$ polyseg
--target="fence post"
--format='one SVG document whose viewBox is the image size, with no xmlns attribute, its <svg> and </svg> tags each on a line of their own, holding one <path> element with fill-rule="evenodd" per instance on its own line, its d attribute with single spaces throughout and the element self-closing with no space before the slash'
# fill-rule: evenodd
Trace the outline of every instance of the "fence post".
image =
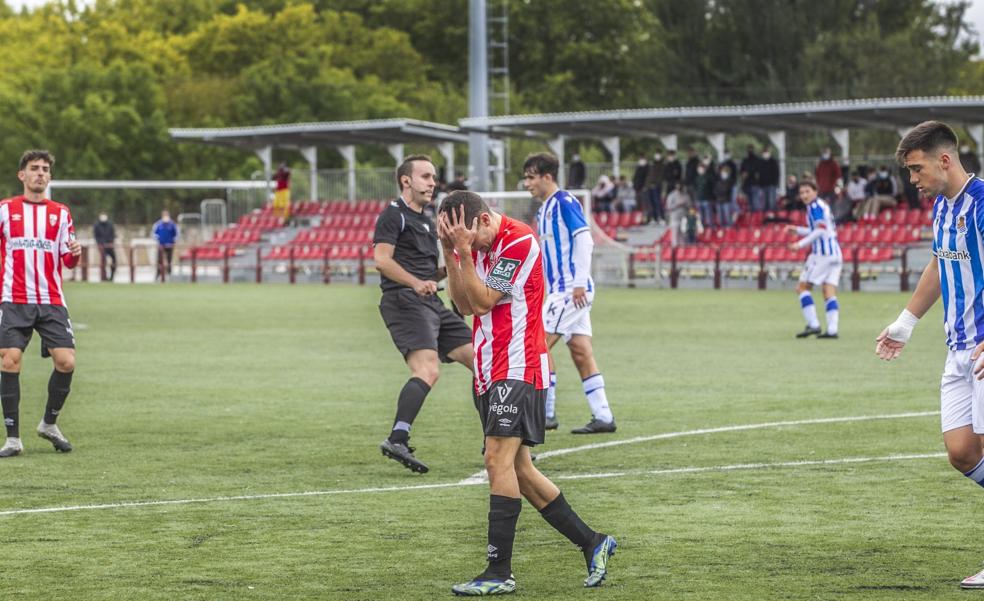
<svg viewBox="0 0 984 601">
<path fill-rule="evenodd" d="M 358 283 L 361 285 L 365 285 L 366 281 L 365 254 L 367 247 L 360 247 L 359 261 L 358 268 Z"/>
<path fill-rule="evenodd" d="M 714 277 L 714 289 L 721 289 L 722 285 L 722 275 L 720 267 L 721 255 L 721 248 L 717 247 L 715 254 Z"/>
<path fill-rule="evenodd" d="M 257 245 L 256 252 L 256 264 L 255 279 L 256 283 L 262 283 L 262 264 L 261 247 Z"/>
<path fill-rule="evenodd" d="M 106 257 L 105 248 L 109 245 L 99 244 L 97 246 L 100 252 L 100 281 L 103 282 L 107 281 L 106 262 Z"/>
<path fill-rule="evenodd" d="M 197 261 L 198 247 L 194 245 L 191 249 L 191 283 L 197 283 Z"/>
<path fill-rule="evenodd" d="M 854 293 L 860 290 L 860 282 L 861 278 L 859 268 L 859 247 L 855 246 L 853 249 L 853 259 L 852 257 L 853 270 L 851 278 L 851 288 Z"/>
<path fill-rule="evenodd" d="M 330 246 L 326 245 L 323 248 L 323 280 L 325 284 L 330 284 L 331 277 L 329 257 L 330 250 Z"/>
<path fill-rule="evenodd" d="M 900 292 L 908 292 L 910 289 L 910 282 L 909 280 L 910 272 L 908 268 L 908 260 L 907 256 L 909 248 L 908 246 L 904 246 L 901 251 Z"/>
<path fill-rule="evenodd" d="M 222 249 L 223 264 L 222 267 L 222 283 L 229 283 L 230 273 L 229 258 L 230 254 L 230 250 L 228 246 L 223 246 Z"/>
<path fill-rule="evenodd" d="M 135 250 L 131 243 L 128 253 L 130 273 L 130 284 L 135 283 L 135 273 L 136 269 L 135 262 Z"/>
<path fill-rule="evenodd" d="M 760 247 L 758 251 L 759 253 L 759 262 L 760 270 L 758 276 L 758 290 L 766 290 L 767 286 L 767 273 L 765 265 L 766 264 L 765 255 L 765 247 Z"/>
<path fill-rule="evenodd" d="M 290 244 L 289 249 L 289 284 L 296 284 L 295 263 L 295 246 Z"/>
<path fill-rule="evenodd" d="M 671 250 L 671 262 L 670 279 L 671 289 L 675 289 L 678 287 L 679 271 L 677 261 L 677 257 L 678 247 L 674 246 Z"/>
<path fill-rule="evenodd" d="M 88 275 L 89 265 L 89 246 L 83 246 L 81 256 L 80 262 L 82 270 L 82 282 L 88 282 L 89 274 Z"/>
</svg>

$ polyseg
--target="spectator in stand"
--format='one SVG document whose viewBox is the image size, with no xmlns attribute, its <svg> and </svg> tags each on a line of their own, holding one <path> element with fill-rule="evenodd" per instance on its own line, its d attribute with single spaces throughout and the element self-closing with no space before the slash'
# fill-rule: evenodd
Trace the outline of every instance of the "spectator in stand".
<svg viewBox="0 0 984 601">
<path fill-rule="evenodd" d="M 615 198 L 616 192 L 615 184 L 611 180 L 608 175 L 602 174 L 599 178 L 597 184 L 592 190 L 592 199 L 595 212 L 611 212 L 611 206 Z"/>
<path fill-rule="evenodd" d="M 920 191 L 911 182 L 911 176 L 908 169 L 903 164 L 899 169 L 899 180 L 902 186 L 902 195 L 907 204 L 910 209 L 920 209 L 922 208 Z"/>
<path fill-rule="evenodd" d="M 676 151 L 672 149 L 667 152 L 666 161 L 664 165 L 663 176 L 664 186 L 666 190 L 671 190 L 676 187 L 676 184 L 682 181 L 682 166 L 677 157 Z"/>
<path fill-rule="evenodd" d="M 686 220 L 689 209 L 693 207 L 693 202 L 686 189 L 679 181 L 669 193 L 667 199 L 667 211 L 669 212 L 671 236 L 671 245 L 675 247 L 679 245 L 679 237 L 681 233 L 685 232 L 684 223 Z"/>
<path fill-rule="evenodd" d="M 799 199 L 798 194 L 799 184 L 795 174 L 791 174 L 787 177 L 785 199 L 783 206 L 786 210 L 803 210 L 805 207 Z"/>
<path fill-rule="evenodd" d="M 649 169 L 649 163 L 644 155 L 639 155 L 636 167 L 633 174 L 632 185 L 638 200 L 646 214 L 645 217 L 645 224 L 652 220 L 652 213 L 648 205 L 648 199 L 646 195 L 646 180 Z"/>
<path fill-rule="evenodd" d="M 709 226 L 713 223 L 714 207 L 714 195 L 716 179 L 713 173 L 707 169 L 707 165 L 702 162 L 697 165 L 696 178 L 693 187 L 694 192 L 700 212 L 702 222 Z"/>
<path fill-rule="evenodd" d="M 686 244 L 691 245 L 696 244 L 698 238 L 704 231 L 704 227 L 696 208 L 692 206 L 690 206 L 681 227 L 685 238 Z"/>
<path fill-rule="evenodd" d="M 834 190 L 842 176 L 841 168 L 831 155 L 831 149 L 828 147 L 823 149 L 820 159 L 815 169 L 815 179 L 819 196 L 828 202 L 834 200 Z"/>
<path fill-rule="evenodd" d="M 636 200 L 635 191 L 629 183 L 625 175 L 620 175 L 619 182 L 616 191 L 616 196 L 615 207 L 617 212 L 621 213 L 626 212 L 630 213 L 636 210 Z"/>
<path fill-rule="evenodd" d="M 152 233 L 158 244 L 158 266 L 157 279 L 165 281 L 165 272 L 169 275 L 172 271 L 172 261 L 174 248 L 179 235 L 179 231 L 177 226 L 171 218 L 168 210 L 163 210 L 160 219 L 152 226 Z"/>
<path fill-rule="evenodd" d="M 695 186 L 698 173 L 698 167 L 701 162 L 699 157 L 695 148 L 691 147 L 688 150 L 688 157 L 684 169 L 684 180 L 685 184 L 695 196 L 699 198 L 699 195 L 697 195 L 694 187 Z"/>
<path fill-rule="evenodd" d="M 286 162 L 282 162 L 274 176 L 275 184 L 275 188 L 273 204 L 273 213 L 281 218 L 286 222 L 290 215 L 290 181 L 291 171 Z"/>
<path fill-rule="evenodd" d="M 567 184 L 567 189 L 579 189 L 583 188 L 586 178 L 586 168 L 578 153 L 573 154 L 571 163 L 569 167 L 569 174 Z"/>
<path fill-rule="evenodd" d="M 773 211 L 778 208 L 777 201 L 777 194 L 780 183 L 780 167 L 777 159 L 772 156 L 770 147 L 764 147 L 761 157 L 760 166 L 760 182 L 764 200 L 763 204 L 766 211 Z"/>
<path fill-rule="evenodd" d="M 761 159 L 755 153 L 754 146 L 750 144 L 747 147 L 747 154 L 740 164 L 742 183 L 742 190 L 746 197 L 750 211 L 761 212 L 764 208 L 764 204 L 760 182 L 761 174 Z"/>
<path fill-rule="evenodd" d="M 887 166 L 881 165 L 874 177 L 869 184 L 870 195 L 863 209 L 863 218 L 871 220 L 875 219 L 881 210 L 885 208 L 897 206 L 898 185 Z"/>
<path fill-rule="evenodd" d="M 714 198 L 717 216 L 718 225 L 722 227 L 731 227 L 734 223 L 734 218 L 732 213 L 731 192 L 733 185 L 732 174 L 730 169 L 727 165 L 722 164 L 718 172 L 718 176 L 714 184 Z"/>
<path fill-rule="evenodd" d="M 116 236 L 114 224 L 110 221 L 106 212 L 101 210 L 98 217 L 98 221 L 93 225 L 93 236 L 100 252 L 100 269 L 102 281 L 113 281 L 115 276 L 117 261 L 114 248 Z M 109 270 L 107 278 L 107 269 Z"/>
<path fill-rule="evenodd" d="M 650 219 L 660 225 L 665 224 L 665 214 L 663 206 L 662 193 L 664 177 L 665 164 L 661 153 L 657 152 L 653 154 L 653 159 L 648 168 L 645 180 L 645 200 L 648 204 Z"/>
<path fill-rule="evenodd" d="M 960 162 L 965 171 L 973 175 L 981 176 L 981 164 L 978 155 L 972 151 L 969 145 L 965 144 L 960 147 L 959 158 Z"/>
<path fill-rule="evenodd" d="M 841 219 L 843 215 L 838 215 L 835 211 L 835 223 L 839 224 L 848 221 L 858 219 L 863 215 L 863 208 L 867 198 L 867 183 L 858 171 L 852 171 L 846 189 L 845 197 L 850 207 L 850 219 L 846 218 Z"/>
</svg>

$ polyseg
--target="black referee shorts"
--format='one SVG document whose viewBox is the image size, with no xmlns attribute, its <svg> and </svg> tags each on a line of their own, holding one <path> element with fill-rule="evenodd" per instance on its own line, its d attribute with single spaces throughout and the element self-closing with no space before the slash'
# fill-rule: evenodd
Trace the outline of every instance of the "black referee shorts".
<svg viewBox="0 0 984 601">
<path fill-rule="evenodd" d="M 472 332 L 462 319 L 447 308 L 437 295 L 420 296 L 411 289 L 403 288 L 384 292 L 379 307 L 380 313 L 396 347 L 405 358 L 411 351 L 428 349 L 437 351 L 441 360 L 446 363 L 453 362 L 447 355 L 460 346 L 472 343 Z"/>
<path fill-rule="evenodd" d="M 485 393 L 477 396 L 475 400 L 485 435 L 489 436 L 522 438 L 522 445 L 531 446 L 544 443 L 545 433 L 545 409 L 546 389 L 536 389 L 533 384 L 517 380 L 494 381 Z"/>
<path fill-rule="evenodd" d="M 27 347 L 35 330 L 39 333 L 42 342 L 41 357 L 49 357 L 48 348 L 75 348 L 75 340 L 68 312 L 64 306 L 39 304 L 20 304 L 5 302 L 0 304 L 0 348 L 16 348 L 22 351 Z"/>
</svg>

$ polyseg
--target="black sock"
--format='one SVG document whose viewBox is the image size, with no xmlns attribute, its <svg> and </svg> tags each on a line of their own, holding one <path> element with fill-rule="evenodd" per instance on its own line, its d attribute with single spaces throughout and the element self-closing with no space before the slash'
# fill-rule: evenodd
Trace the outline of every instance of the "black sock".
<svg viewBox="0 0 984 601">
<path fill-rule="evenodd" d="M 48 382 L 48 398 L 43 421 L 47 424 L 55 424 L 58 415 L 64 405 L 70 390 L 73 372 L 64 373 L 57 370 L 53 370 Z"/>
<path fill-rule="evenodd" d="M 19 438 L 19 406 L 20 396 L 19 373 L 11 372 L 0 372 L 0 403 L 2 406 L 7 437 Z"/>
<path fill-rule="evenodd" d="M 599 535 L 588 526 L 584 522 L 569 505 L 564 497 L 563 492 L 556 498 L 540 511 L 543 518 L 555 529 L 583 550 L 589 550 L 593 548 Z"/>
<path fill-rule="evenodd" d="M 522 507 L 521 499 L 497 495 L 490 495 L 490 501 L 487 556 L 488 566 L 482 577 L 505 579 L 512 575 L 511 562 L 512 552 L 518 518 Z"/>
<path fill-rule="evenodd" d="M 394 426 L 389 438 L 390 442 L 406 444 L 409 438 L 409 431 L 427 396 L 432 388 L 420 378 L 413 377 L 409 379 L 400 392 Z"/>
</svg>

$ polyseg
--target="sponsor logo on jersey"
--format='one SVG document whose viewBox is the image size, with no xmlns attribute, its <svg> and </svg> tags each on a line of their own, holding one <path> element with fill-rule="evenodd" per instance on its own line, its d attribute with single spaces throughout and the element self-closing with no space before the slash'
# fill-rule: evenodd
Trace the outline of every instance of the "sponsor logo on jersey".
<svg viewBox="0 0 984 601">
<path fill-rule="evenodd" d="M 942 249 L 933 252 L 940 259 L 962 261 L 970 261 L 971 258 L 969 252 L 965 250 L 950 250 Z"/>
<path fill-rule="evenodd" d="M 53 226 L 57 223 L 58 217 L 57 215 L 51 214 L 53 215 L 49 215 L 49 222 L 51 226 Z"/>
<path fill-rule="evenodd" d="M 489 278 L 497 280 L 504 283 L 510 283 L 515 276 L 521 263 L 518 259 L 500 258 L 496 263 L 489 274 Z"/>
<path fill-rule="evenodd" d="M 35 238 L 18 237 L 10 240 L 9 247 L 10 250 L 42 250 L 48 252 L 54 251 L 54 243 L 50 240 Z"/>
<path fill-rule="evenodd" d="M 22 220 L 22 216 L 20 214 L 16 214 L 16 213 L 11 216 L 12 221 L 20 221 Z"/>
<path fill-rule="evenodd" d="M 499 425 L 503 427 L 508 427 L 512 424 L 512 420 L 507 418 L 502 418 L 498 420 Z"/>
<path fill-rule="evenodd" d="M 518 414 L 518 407 L 514 405 L 498 404 L 491 404 L 489 407 L 489 415 L 494 414 L 498 416 L 505 414 Z"/>
</svg>

